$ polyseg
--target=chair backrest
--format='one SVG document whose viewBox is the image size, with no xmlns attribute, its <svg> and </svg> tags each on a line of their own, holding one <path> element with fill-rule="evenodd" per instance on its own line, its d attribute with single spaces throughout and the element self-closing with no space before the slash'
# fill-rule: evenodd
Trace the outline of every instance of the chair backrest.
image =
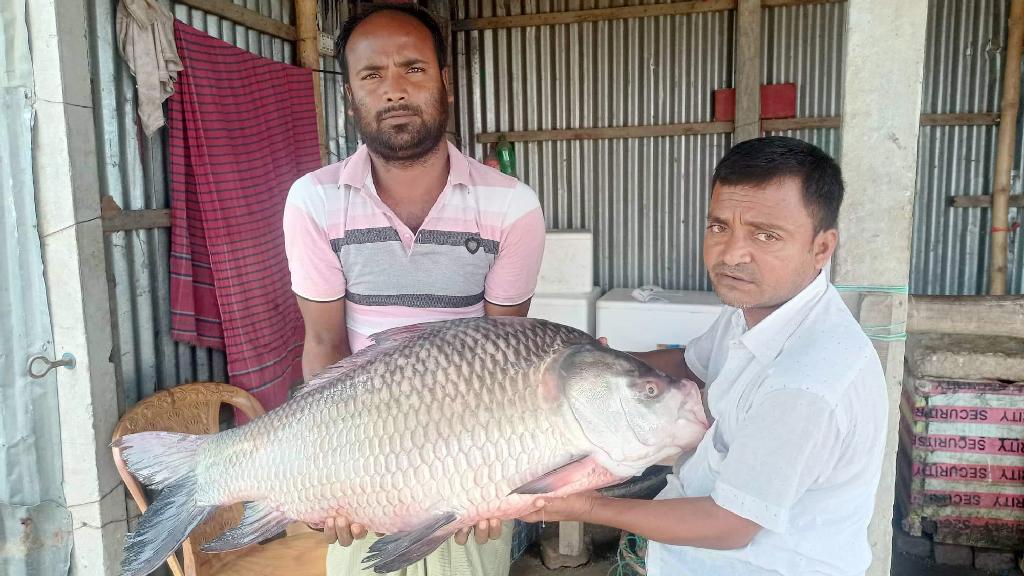
<svg viewBox="0 0 1024 576">
<path fill-rule="evenodd" d="M 162 431 L 192 434 L 211 434 L 219 431 L 221 404 L 230 404 L 251 419 L 265 413 L 264 409 L 255 398 L 243 390 L 227 384 L 213 382 L 190 383 L 162 391 L 137 403 L 120 420 L 113 434 L 114 440 L 128 434 L 150 431 Z M 195 529 L 182 545 L 184 570 L 173 554 L 167 562 L 174 576 L 202 576 L 216 573 L 218 566 L 225 564 L 244 551 L 207 554 L 200 551 L 199 546 L 238 524 L 242 514 L 242 503 L 222 508 Z M 137 506 L 145 513 L 149 503 L 143 488 L 126 467 L 118 449 L 114 447 L 113 456 L 119 473 Z"/>
</svg>

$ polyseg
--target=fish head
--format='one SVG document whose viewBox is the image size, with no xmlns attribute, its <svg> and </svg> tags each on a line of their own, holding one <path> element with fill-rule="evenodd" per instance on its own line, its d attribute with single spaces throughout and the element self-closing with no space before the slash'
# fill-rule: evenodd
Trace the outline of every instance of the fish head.
<svg viewBox="0 0 1024 576">
<path fill-rule="evenodd" d="M 584 344 L 567 348 L 557 363 L 555 377 L 559 382 L 565 400 L 587 439 L 623 470 L 634 470 L 638 473 L 647 467 L 663 459 L 693 448 L 699 443 L 708 427 L 700 392 L 694 382 L 676 380 L 656 370 L 634 356 L 595 344 Z"/>
</svg>

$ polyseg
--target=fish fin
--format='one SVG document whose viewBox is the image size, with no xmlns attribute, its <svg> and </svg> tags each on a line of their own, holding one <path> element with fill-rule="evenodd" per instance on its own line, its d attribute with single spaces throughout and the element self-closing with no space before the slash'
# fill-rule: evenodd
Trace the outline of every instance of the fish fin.
<svg viewBox="0 0 1024 576">
<path fill-rule="evenodd" d="M 411 530 L 384 536 L 372 544 L 362 562 L 379 574 L 400 570 L 422 559 L 438 548 L 455 531 L 444 528 L 457 520 L 458 516 L 453 511 L 439 515 L 418 527 Z"/>
<path fill-rule="evenodd" d="M 530 495 L 555 493 L 564 488 L 577 486 L 582 489 L 600 486 L 606 486 L 610 483 L 620 482 L 621 478 L 612 474 L 597 462 L 593 456 L 581 456 L 513 490 L 511 494 L 517 494 Z"/>
<path fill-rule="evenodd" d="M 201 550 L 205 552 L 222 552 L 239 549 L 259 542 L 276 535 L 284 530 L 291 520 L 282 513 L 275 510 L 266 502 L 246 502 L 244 506 L 244 513 L 238 525 L 229 529 L 217 537 L 201 546 Z"/>
<path fill-rule="evenodd" d="M 379 332 L 369 337 L 372 344 L 315 374 L 308 383 L 303 383 L 296 387 L 292 397 L 297 397 L 336 381 L 341 376 L 348 372 L 362 367 L 374 361 L 381 355 L 390 353 L 414 340 L 431 328 L 436 328 L 445 322 L 432 322 L 403 326 Z"/>
<path fill-rule="evenodd" d="M 159 567 L 182 543 L 192 530 L 216 510 L 216 505 L 197 505 L 198 479 L 195 472 L 197 452 L 209 437 L 161 432 L 148 432 L 124 436 L 112 444 L 120 453 L 129 471 L 148 486 L 160 489 L 159 495 L 143 514 L 135 531 L 127 535 L 121 567 L 122 576 L 145 576 Z"/>
</svg>

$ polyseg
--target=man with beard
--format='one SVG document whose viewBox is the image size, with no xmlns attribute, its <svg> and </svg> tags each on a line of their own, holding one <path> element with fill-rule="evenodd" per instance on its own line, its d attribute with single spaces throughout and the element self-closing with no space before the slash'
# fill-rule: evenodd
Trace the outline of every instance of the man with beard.
<svg viewBox="0 0 1024 576">
<path fill-rule="evenodd" d="M 526 316 L 536 283 L 543 250 L 545 227 L 537 196 L 527 185 L 464 156 L 445 139 L 451 93 L 442 30 L 428 14 L 413 5 L 387 5 L 353 17 L 345 25 L 337 41 L 337 54 L 345 80 L 346 97 L 364 143 L 352 157 L 302 177 L 292 187 L 285 207 L 284 228 L 292 284 L 306 326 L 302 370 L 306 379 L 369 344 L 368 336 L 387 329 L 423 322 L 487 315 Z M 465 574 L 504 576 L 510 568 L 511 528 L 493 520 L 456 535 L 457 547 L 449 540 L 426 559 L 402 571 L 406 574 Z M 328 575 L 358 574 L 371 542 L 364 527 L 350 522 L 340 509 L 339 516 L 327 522 L 324 531 L 330 541 L 339 541 L 328 553 Z"/>
<path fill-rule="evenodd" d="M 699 576 L 863 575 L 871 562 L 867 531 L 880 478 L 887 420 L 885 381 L 876 351 L 822 271 L 835 249 L 843 186 L 839 166 L 819 148 L 792 138 L 768 137 L 739 143 L 726 154 L 716 168 L 704 240 L 704 257 L 715 291 L 726 305 L 714 325 L 682 352 L 668 350 L 639 354 L 649 363 L 670 374 L 706 384 L 707 404 L 713 424 L 695 451 L 679 460 L 662 494 L 655 501 L 616 500 L 593 493 L 537 502 L 541 510 L 527 520 L 579 520 L 616 527 L 649 538 L 646 565 L 648 576 Z"/>
</svg>

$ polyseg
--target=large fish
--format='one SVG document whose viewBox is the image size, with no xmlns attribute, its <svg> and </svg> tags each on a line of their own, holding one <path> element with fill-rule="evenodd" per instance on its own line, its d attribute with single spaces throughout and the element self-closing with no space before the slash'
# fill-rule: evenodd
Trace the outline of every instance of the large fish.
<svg viewBox="0 0 1024 576">
<path fill-rule="evenodd" d="M 582 331 L 546 321 L 518 318 L 474 318 L 396 328 L 375 336 L 373 345 L 326 369 L 284 405 L 238 428 L 203 436 L 156 432 L 126 435 L 115 444 L 133 475 L 160 492 L 126 541 L 122 572 L 127 576 L 142 576 L 157 568 L 201 521 L 219 506 L 245 501 L 242 522 L 201 547 L 211 552 L 236 549 L 274 536 L 295 520 L 318 524 L 333 515 L 343 515 L 375 531 L 389 534 L 375 543 L 364 561 L 378 573 L 396 571 L 426 556 L 456 531 L 486 518 L 510 519 L 534 511 L 535 494 L 563 495 L 611 485 L 643 472 L 648 466 L 696 445 L 708 427 L 696 385 L 674 381 L 630 355 L 607 348 Z"/>
</svg>

